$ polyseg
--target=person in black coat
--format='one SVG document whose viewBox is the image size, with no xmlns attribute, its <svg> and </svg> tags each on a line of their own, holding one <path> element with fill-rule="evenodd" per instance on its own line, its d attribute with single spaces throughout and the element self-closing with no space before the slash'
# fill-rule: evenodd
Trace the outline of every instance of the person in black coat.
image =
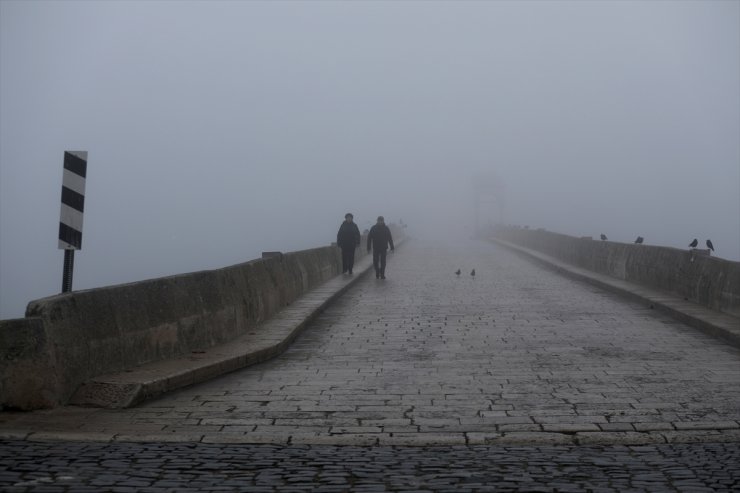
<svg viewBox="0 0 740 493">
<path fill-rule="evenodd" d="M 388 246 L 390 246 L 390 250 L 394 251 L 394 245 L 390 229 L 385 225 L 383 216 L 379 216 L 376 225 L 372 226 L 367 237 L 367 251 L 370 252 L 372 244 L 373 258 L 373 263 L 376 274 L 376 278 L 385 279 L 386 258 Z"/>
<path fill-rule="evenodd" d="M 345 220 L 340 226 L 337 236 L 337 245 L 342 249 L 342 263 L 343 273 L 349 272 L 350 276 L 353 272 L 355 248 L 360 245 L 361 239 L 359 229 L 353 221 L 353 216 L 350 212 L 345 215 Z"/>
</svg>

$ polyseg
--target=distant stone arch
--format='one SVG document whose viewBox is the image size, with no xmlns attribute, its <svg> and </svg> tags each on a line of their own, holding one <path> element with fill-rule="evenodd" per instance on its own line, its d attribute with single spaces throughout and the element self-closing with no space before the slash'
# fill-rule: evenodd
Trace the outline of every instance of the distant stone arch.
<svg viewBox="0 0 740 493">
<path fill-rule="evenodd" d="M 472 184 L 475 213 L 475 226 L 476 234 L 479 235 L 483 233 L 493 225 L 492 220 L 499 224 L 503 224 L 505 215 L 505 186 L 502 180 L 493 172 L 487 172 L 485 173 L 477 173 L 472 178 Z"/>
</svg>

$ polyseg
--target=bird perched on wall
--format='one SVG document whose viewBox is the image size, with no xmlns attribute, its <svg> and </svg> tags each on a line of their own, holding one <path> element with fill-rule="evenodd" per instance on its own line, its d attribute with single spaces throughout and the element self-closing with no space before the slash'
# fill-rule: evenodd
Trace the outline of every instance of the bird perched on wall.
<svg viewBox="0 0 740 493">
<path fill-rule="evenodd" d="M 454 273 L 458 276 L 461 274 L 461 270 L 459 269 Z"/>
<path fill-rule="evenodd" d="M 606 241 L 608 239 L 606 235 L 602 233 L 600 236 L 600 237 L 602 241 Z"/>
<path fill-rule="evenodd" d="M 638 236 L 634 243 L 638 244 L 642 244 L 644 240 L 644 238 L 640 236 Z"/>
<path fill-rule="evenodd" d="M 712 243 L 710 239 L 707 239 L 706 242 L 706 246 L 712 251 L 714 251 L 714 248 Z"/>
<path fill-rule="evenodd" d="M 471 273 L 469 274 L 473 277 L 475 277 L 476 274 L 475 269 L 472 269 Z"/>
<path fill-rule="evenodd" d="M 694 248 L 698 245 L 698 239 L 695 238 L 689 245 L 689 247 Z"/>
</svg>

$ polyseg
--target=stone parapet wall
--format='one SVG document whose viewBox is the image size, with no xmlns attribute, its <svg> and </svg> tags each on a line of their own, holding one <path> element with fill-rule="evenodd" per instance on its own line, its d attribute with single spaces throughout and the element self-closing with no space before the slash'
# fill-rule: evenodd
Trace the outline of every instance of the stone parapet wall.
<svg viewBox="0 0 740 493">
<path fill-rule="evenodd" d="M 510 227 L 499 227 L 493 233 L 494 237 L 527 248 L 538 251 L 579 267 L 627 281 L 657 289 L 686 299 L 721 312 L 740 317 L 740 263 L 706 255 L 703 251 L 656 246 L 593 240 L 589 238 L 579 238 L 551 232 Z"/>
<path fill-rule="evenodd" d="M 26 312 L 26 318 L 0 321 L 0 409 L 31 409 L 48 408 L 65 404 L 80 385 L 94 376 L 121 371 L 147 363 L 185 356 L 232 340 L 244 334 L 260 329 L 260 324 L 307 292 L 341 272 L 341 253 L 335 245 L 272 256 L 224 268 L 62 294 L 30 302 Z M 356 255 L 359 260 L 366 252 L 364 236 Z"/>
</svg>

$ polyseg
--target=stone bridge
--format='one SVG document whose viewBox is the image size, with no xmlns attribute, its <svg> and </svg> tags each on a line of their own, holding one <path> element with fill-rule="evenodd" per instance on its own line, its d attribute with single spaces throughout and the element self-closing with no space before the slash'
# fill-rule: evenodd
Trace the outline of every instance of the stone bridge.
<svg viewBox="0 0 740 493">
<path fill-rule="evenodd" d="M 575 239 L 539 232 L 505 229 L 492 238 L 446 245 L 408 239 L 389 257 L 386 281 L 364 274 L 372 268 L 369 257 L 360 258 L 353 277 L 332 273 L 256 324 L 243 324 L 253 332 L 182 355 L 91 378 L 74 393 L 73 404 L 29 412 L 8 409 L 0 414 L 0 434 L 9 452 L 0 456 L 0 481 L 15 474 L 5 485 L 19 488 L 32 480 L 19 464 L 38 463 L 39 444 L 62 443 L 52 459 L 76 449 L 103 477 L 111 471 L 94 456 L 112 448 L 130 458 L 129 467 L 135 470 L 136 454 L 147 453 L 158 466 L 149 479 L 122 474 L 101 486 L 178 488 L 193 480 L 184 469 L 202 470 L 204 462 L 247 454 L 255 465 L 242 474 L 243 484 L 219 468 L 220 484 L 277 490 L 289 485 L 329 491 L 368 490 L 495 490 L 640 490 L 705 488 L 708 492 L 740 488 L 740 366 L 737 265 L 691 252 L 582 240 L 581 263 L 563 257 L 557 244 Z M 697 280 L 662 286 L 661 261 L 674 270 L 677 262 Z M 37 475 L 63 486 L 60 471 L 38 465 Z M 165 474 L 170 460 L 182 463 L 179 480 Z M 69 479 L 69 485 L 94 485 L 91 472 L 85 481 Z M 504 469 L 484 456 L 513 461 Z M 479 477 L 451 474 L 450 467 Z M 562 475 L 570 467 L 582 476 Z M 212 472 L 197 478 L 215 482 Z M 216 320 L 230 320 L 223 309 Z M 700 281 L 712 285 L 697 290 Z"/>
</svg>

